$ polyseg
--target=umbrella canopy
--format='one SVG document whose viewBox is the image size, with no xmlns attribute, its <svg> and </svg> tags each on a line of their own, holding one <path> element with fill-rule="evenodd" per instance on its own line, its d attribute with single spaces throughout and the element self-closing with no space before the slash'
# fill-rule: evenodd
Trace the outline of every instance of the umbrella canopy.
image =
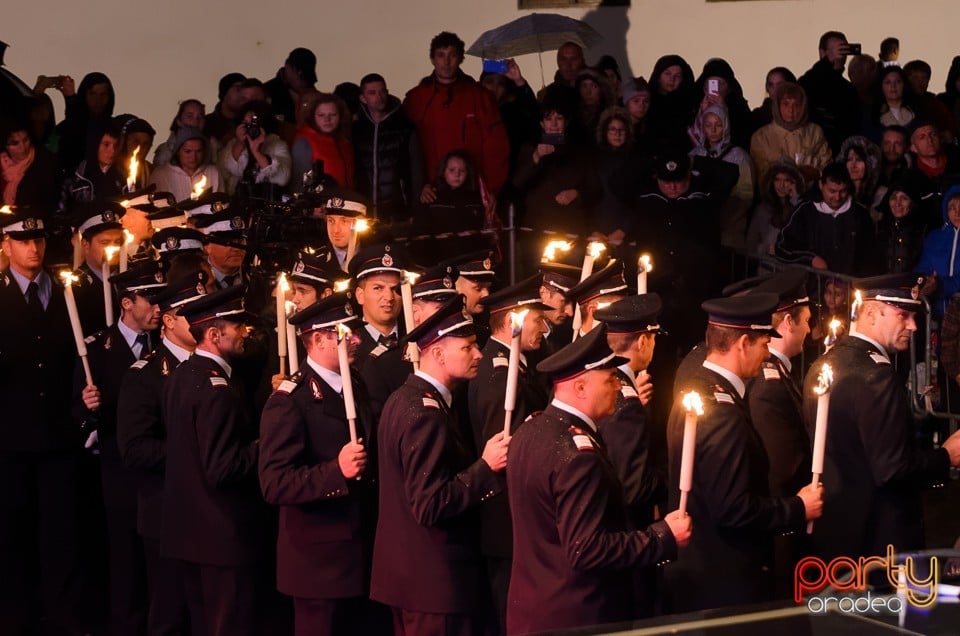
<svg viewBox="0 0 960 636">
<path fill-rule="evenodd" d="M 573 42 L 585 49 L 599 42 L 602 38 L 598 32 L 584 22 L 558 14 L 544 14 L 535 13 L 518 18 L 506 24 L 484 32 L 469 48 L 465 53 L 487 59 L 503 59 L 515 56 L 559 49 L 565 42 Z"/>
</svg>

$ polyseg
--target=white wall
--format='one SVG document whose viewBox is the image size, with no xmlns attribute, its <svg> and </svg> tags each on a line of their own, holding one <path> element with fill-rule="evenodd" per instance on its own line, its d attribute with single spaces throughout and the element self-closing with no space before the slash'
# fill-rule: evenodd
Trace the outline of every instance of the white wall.
<svg viewBox="0 0 960 636">
<path fill-rule="evenodd" d="M 71 74 L 78 82 L 87 71 L 100 70 L 111 76 L 117 90 L 116 113 L 133 112 L 150 121 L 163 137 L 180 99 L 197 97 L 213 108 L 218 77 L 233 70 L 268 80 L 282 64 L 291 47 L 306 46 L 317 52 L 319 87 L 329 89 L 341 81 L 356 81 L 368 71 L 382 72 L 393 92 L 401 95 L 430 71 L 428 52 L 429 39 L 442 29 L 456 31 L 469 44 L 483 31 L 520 16 L 516 0 L 430 0 L 264 1 L 236 3 L 223 0 L 169 0 L 162 2 L 98 0 L 94 3 L 67 3 L 62 0 L 7 0 L 2 10 L 0 38 L 10 44 L 6 65 L 31 84 L 38 74 Z M 901 39 L 901 62 L 923 57 L 934 67 L 932 90 L 940 92 L 951 60 L 960 47 L 954 37 L 960 5 L 954 0 L 758 0 L 738 2 L 708 2 L 704 0 L 633 0 L 633 7 L 567 11 L 568 15 L 585 18 L 609 39 L 588 52 L 589 63 L 604 53 L 613 53 L 636 74 L 648 76 L 658 55 L 680 52 L 698 72 L 706 58 L 720 56 L 730 60 L 752 106 L 762 99 L 764 74 L 771 66 L 786 65 L 799 75 L 815 61 L 818 35 L 829 28 L 843 30 L 851 41 L 863 43 L 865 52 L 875 56 L 882 38 L 893 34 Z M 533 85 L 540 87 L 537 55 L 517 60 Z M 542 56 L 547 82 L 555 70 L 554 54 Z M 468 58 L 464 70 L 479 75 L 479 60 Z M 63 117 L 62 102 L 55 97 L 58 116 Z"/>
</svg>

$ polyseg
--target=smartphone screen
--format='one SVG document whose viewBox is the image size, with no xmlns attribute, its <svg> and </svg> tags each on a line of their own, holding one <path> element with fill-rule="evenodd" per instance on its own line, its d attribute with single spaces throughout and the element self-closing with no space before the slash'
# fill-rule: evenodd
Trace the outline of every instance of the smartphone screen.
<svg viewBox="0 0 960 636">
<path fill-rule="evenodd" d="M 506 60 L 483 60 L 482 68 L 483 72 L 505 74 L 508 69 L 508 64 Z"/>
</svg>

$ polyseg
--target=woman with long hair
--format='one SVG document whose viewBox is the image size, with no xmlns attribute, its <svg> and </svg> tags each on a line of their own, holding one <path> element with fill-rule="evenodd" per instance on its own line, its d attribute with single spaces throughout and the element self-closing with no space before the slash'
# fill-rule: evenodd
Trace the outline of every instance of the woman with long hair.
<svg viewBox="0 0 960 636">
<path fill-rule="evenodd" d="M 293 161 L 293 175 L 292 188 L 296 193 L 303 189 L 303 175 L 313 167 L 318 161 L 322 161 L 324 173 L 335 180 L 340 187 L 353 188 L 355 164 L 353 147 L 350 138 L 352 123 L 352 116 L 345 102 L 335 95 L 327 93 L 318 93 L 310 99 L 305 107 L 304 123 L 298 128 L 291 150 Z"/>
</svg>

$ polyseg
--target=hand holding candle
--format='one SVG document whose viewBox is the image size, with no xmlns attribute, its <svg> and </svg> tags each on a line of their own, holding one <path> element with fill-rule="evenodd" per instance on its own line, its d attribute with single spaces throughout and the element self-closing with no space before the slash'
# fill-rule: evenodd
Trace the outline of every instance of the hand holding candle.
<svg viewBox="0 0 960 636">
<path fill-rule="evenodd" d="M 112 293 L 112 286 L 109 280 L 111 273 L 110 262 L 114 256 L 122 247 L 111 245 L 104 248 L 101 269 L 101 275 L 103 286 L 104 303 L 106 323 L 106 328 L 112 326 L 114 322 L 114 315 Z"/>
<path fill-rule="evenodd" d="M 407 333 L 415 329 L 414 320 L 412 298 L 412 287 L 420 275 L 412 272 L 404 271 L 403 278 L 401 285 L 401 292 L 402 304 Z M 410 341 L 407 346 L 407 354 L 415 370 L 419 370 L 419 350 L 416 342 Z"/>
<path fill-rule="evenodd" d="M 356 408 L 353 391 L 351 370 L 349 364 L 348 347 L 352 332 L 344 323 L 337 324 L 338 354 L 343 397 L 351 442 L 357 443 L 356 420 Z"/>
<path fill-rule="evenodd" d="M 504 423 L 504 436 L 509 438 L 511 425 L 512 414 L 515 409 L 518 383 L 520 348 L 520 342 L 524 320 L 529 310 L 518 312 L 510 312 L 509 317 L 511 325 L 511 338 L 507 380 L 504 401 L 505 418 Z"/>
<path fill-rule="evenodd" d="M 811 487 L 815 488 L 818 486 L 820 477 L 823 473 L 829 409 L 829 398 L 833 380 L 833 373 L 829 364 L 824 363 L 813 391 L 818 395 L 813 447 L 812 464 L 812 476 Z M 813 522 L 809 521 L 807 527 L 807 534 L 811 533 L 813 529 Z"/>
<path fill-rule="evenodd" d="M 647 254 L 642 254 L 638 260 L 638 280 L 637 282 L 638 294 L 647 294 L 647 275 L 652 269 L 651 257 Z"/>
<path fill-rule="evenodd" d="M 680 497 L 679 511 L 681 516 L 686 516 L 688 496 L 692 489 L 698 416 L 703 414 L 702 400 L 697 392 L 689 392 L 683 396 L 683 405 L 686 410 L 679 485 Z"/>
<path fill-rule="evenodd" d="M 67 270 L 59 273 L 64 284 L 64 291 L 65 301 L 78 355 L 82 363 L 85 376 L 86 386 L 93 386 L 93 382 L 91 370 L 87 356 L 87 348 L 79 318 L 76 302 L 73 291 L 72 285 L 79 279 Z"/>
</svg>

